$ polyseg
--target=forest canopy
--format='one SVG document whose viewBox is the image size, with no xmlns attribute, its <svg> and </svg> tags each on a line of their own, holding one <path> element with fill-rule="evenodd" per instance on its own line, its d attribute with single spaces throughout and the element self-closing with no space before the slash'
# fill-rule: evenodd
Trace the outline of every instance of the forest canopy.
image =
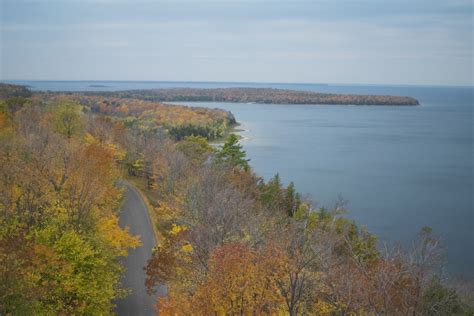
<svg viewBox="0 0 474 316">
<path fill-rule="evenodd" d="M 168 89 L 157 89 L 135 90 L 108 92 L 86 92 L 83 94 L 92 95 L 98 95 L 140 99 L 152 101 L 169 102 L 173 101 L 178 102 L 227 102 L 250 103 L 279 104 L 308 104 L 349 105 L 379 105 L 408 106 L 419 105 L 419 101 L 412 97 L 383 95 L 336 94 L 268 88 L 223 88 L 207 89 L 185 88 L 170 88 Z"/>
<path fill-rule="evenodd" d="M 127 255 L 128 249 L 139 246 L 140 240 L 118 225 L 118 215 L 123 189 L 117 184 L 121 174 L 118 162 L 121 156 L 119 148 L 111 143 L 98 141 L 91 133 L 90 119 L 80 104 L 63 100 L 46 105 L 35 99 L 14 97 L 0 101 L 0 251 L 0 315 L 110 315 L 114 307 L 113 300 L 126 296 L 127 292 L 120 284 L 123 268 L 117 258 Z"/>
<path fill-rule="evenodd" d="M 328 207 L 318 206 L 298 193 L 293 182 L 285 185 L 278 174 L 266 181 L 255 173 L 237 136 L 230 133 L 220 147 L 211 146 L 208 140 L 227 131 L 235 120 L 228 112 L 113 97 L 54 94 L 34 94 L 29 97 L 13 96 L 0 100 L 0 254 L 0 315 L 48 314 L 108 315 L 114 312 L 114 301 L 127 295 L 119 280 L 124 269 L 118 260 L 141 242 L 118 225 L 122 194 L 121 181 L 126 178 L 142 191 L 150 206 L 149 211 L 158 242 L 146 267 L 146 284 L 150 294 L 163 284 L 167 286 L 167 295 L 157 299 L 156 306 L 160 315 L 459 315 L 471 315 L 474 311 L 470 301 L 472 293 L 453 283 L 443 271 L 445 254 L 441 241 L 429 227 L 422 228 L 409 247 L 395 246 L 382 247 L 376 236 L 345 216 L 346 210 L 343 201 Z M 179 133 L 169 132 L 172 126 L 194 126 Z M 196 127 L 210 126 L 219 130 L 202 133 Z"/>
<path fill-rule="evenodd" d="M 67 102 L 75 102 L 83 107 L 85 112 L 91 112 L 91 114 L 107 117 L 121 122 L 127 126 L 137 130 L 150 131 L 157 133 L 164 133 L 171 136 L 176 140 L 181 140 L 188 136 L 192 135 L 205 137 L 206 139 L 213 140 L 220 138 L 232 127 L 236 125 L 236 121 L 232 113 L 219 109 L 212 109 L 208 108 L 166 104 L 158 102 L 153 102 L 136 99 L 93 96 L 82 96 L 66 94 L 53 94 L 41 93 L 34 96 L 35 99 L 46 104 L 54 103 L 60 100 L 67 100 Z"/>
</svg>

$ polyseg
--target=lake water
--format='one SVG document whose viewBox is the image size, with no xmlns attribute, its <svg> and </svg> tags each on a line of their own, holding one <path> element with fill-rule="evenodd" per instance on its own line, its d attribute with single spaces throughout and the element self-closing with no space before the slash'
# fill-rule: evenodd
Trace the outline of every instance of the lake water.
<svg viewBox="0 0 474 316">
<path fill-rule="evenodd" d="M 209 103 L 187 103 L 196 106 L 217 107 L 232 111 L 242 125 L 243 145 L 256 172 L 267 179 L 279 172 L 284 182 L 294 181 L 298 190 L 308 195 L 320 205 L 330 206 L 341 196 L 348 201 L 349 216 L 376 234 L 383 240 L 407 242 L 424 226 L 431 226 L 443 239 L 448 248 L 449 271 L 453 274 L 461 274 L 470 278 L 474 277 L 474 223 L 473 188 L 474 170 L 473 101 L 474 89 L 470 87 L 444 87 L 352 85 L 270 84 L 226 83 L 131 82 L 31 82 L 21 81 L 34 89 L 64 91 L 141 89 L 163 87 L 227 87 L 232 86 L 269 87 L 340 93 L 405 95 L 417 98 L 422 105 L 415 107 L 393 107 L 317 105 L 276 105 Z M 107 86 L 91 88 L 90 84 Z"/>
</svg>

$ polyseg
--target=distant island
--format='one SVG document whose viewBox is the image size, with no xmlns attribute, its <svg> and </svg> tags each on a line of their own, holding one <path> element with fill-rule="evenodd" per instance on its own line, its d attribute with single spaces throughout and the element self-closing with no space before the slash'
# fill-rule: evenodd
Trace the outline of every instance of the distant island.
<svg viewBox="0 0 474 316">
<path fill-rule="evenodd" d="M 318 104 L 341 105 L 364 105 L 405 106 L 410 106 L 419 105 L 419 101 L 415 98 L 404 96 L 376 95 L 336 94 L 268 88 L 223 88 L 207 89 L 185 88 L 168 88 L 164 89 L 131 90 L 108 92 L 81 92 L 80 94 L 122 98 L 130 98 L 158 102 L 222 102 L 245 103 L 272 104 Z"/>
</svg>

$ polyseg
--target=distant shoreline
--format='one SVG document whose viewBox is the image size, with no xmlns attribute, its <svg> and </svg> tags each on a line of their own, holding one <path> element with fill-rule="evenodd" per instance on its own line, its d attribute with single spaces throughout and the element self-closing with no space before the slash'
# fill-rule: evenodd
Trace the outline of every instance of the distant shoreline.
<svg viewBox="0 0 474 316">
<path fill-rule="evenodd" d="M 105 85 L 90 85 L 87 87 L 96 88 L 104 88 L 109 87 L 111 86 Z"/>
<path fill-rule="evenodd" d="M 60 91 L 55 92 L 51 91 L 33 91 L 35 93 L 42 94 L 64 94 L 80 96 L 96 96 L 112 98 L 123 98 L 157 102 L 221 102 L 255 104 L 276 104 L 341 105 L 345 105 L 349 106 L 353 105 L 382 106 L 413 106 L 420 105 L 419 101 L 413 97 L 392 95 L 364 94 L 325 93 L 308 91 L 273 88 L 252 88 L 244 87 L 222 88 L 179 88 L 174 88 L 145 89 L 137 90 L 103 91 L 93 91 L 89 90 L 72 92 Z M 30 94 L 32 91 L 27 86 L 14 85 L 10 84 L 0 84 L 0 94 L 2 94 L 3 88 L 8 88 L 16 87 L 18 93 Z M 93 88 L 106 88 L 106 85 L 94 85 L 87 86 Z"/>
<path fill-rule="evenodd" d="M 362 105 L 385 106 L 415 106 L 420 104 L 418 100 L 412 97 L 404 96 L 382 95 L 368 95 L 324 93 L 305 91 L 270 88 L 161 88 L 158 89 L 124 90 L 120 91 L 93 91 L 73 92 L 72 94 L 97 96 L 123 98 L 138 99 L 156 102 L 219 102 L 242 103 L 269 104 L 315 104 L 338 105 Z"/>
</svg>

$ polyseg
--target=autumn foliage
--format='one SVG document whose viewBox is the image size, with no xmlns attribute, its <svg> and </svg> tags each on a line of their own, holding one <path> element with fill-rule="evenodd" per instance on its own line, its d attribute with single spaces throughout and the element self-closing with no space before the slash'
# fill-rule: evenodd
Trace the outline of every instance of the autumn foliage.
<svg viewBox="0 0 474 316">
<path fill-rule="evenodd" d="M 345 210 L 343 201 L 329 208 L 318 207 L 297 193 L 293 183 L 284 186 L 278 174 L 266 182 L 254 173 L 236 135 L 230 135 L 222 146 L 211 146 L 207 140 L 220 136 L 234 121 L 230 113 L 220 111 L 101 96 L 35 94 L 27 98 L 10 98 L 0 102 L 0 267 L 0 314 L 39 315 L 107 315 L 113 312 L 113 300 L 128 294 L 120 285 L 121 266 L 117 260 L 140 242 L 117 224 L 121 197 L 120 178 L 126 176 L 142 188 L 152 204 L 150 211 L 160 238 L 146 267 L 148 291 L 153 292 L 159 286 L 166 285 L 168 295 L 157 298 L 157 310 L 162 315 L 430 315 L 472 314 L 472 308 L 442 272 L 444 257 L 442 244 L 429 228 L 424 228 L 409 247 L 382 246 L 374 235 L 344 216 Z"/>
<path fill-rule="evenodd" d="M 31 101 L 28 105 L 20 104 L 16 107 L 4 106 L 1 113 L 4 120 L 0 133 L 0 176 L 2 180 L 0 186 L 0 307 L 0 314 L 26 315 L 111 314 L 113 309 L 112 300 L 124 296 L 127 292 L 119 286 L 122 267 L 118 261 L 119 256 L 127 256 L 127 250 L 138 245 L 140 241 L 118 226 L 118 209 L 121 197 L 121 189 L 115 185 L 120 173 L 116 163 L 117 149 L 99 141 L 85 132 L 86 118 L 80 105 L 72 103 L 57 103 L 46 106 Z"/>
<path fill-rule="evenodd" d="M 168 102 L 170 101 L 181 102 L 185 101 L 204 102 L 228 102 L 251 103 L 282 104 L 324 104 L 355 105 L 392 105 L 411 106 L 419 104 L 418 100 L 411 97 L 382 95 L 361 95 L 349 94 L 321 93 L 309 91 L 300 91 L 284 89 L 266 88 L 253 88 L 235 87 L 231 88 L 197 89 L 198 88 L 181 88 L 136 90 L 109 92 L 91 92 L 85 93 L 91 95 L 100 95 L 111 97 L 133 98 L 154 101 Z"/>
<path fill-rule="evenodd" d="M 105 98 L 97 96 L 69 95 L 67 98 L 81 105 L 87 110 L 97 114 L 109 116 L 119 120 L 129 127 L 136 130 L 161 132 L 169 135 L 176 140 L 181 140 L 188 136 L 200 136 L 210 139 L 215 139 L 223 136 L 228 129 L 236 123 L 235 119 L 232 114 L 226 111 L 218 109 L 212 109 L 179 105 L 170 105 L 159 102 L 152 102 L 136 99 L 114 98 Z M 65 96 L 54 94 L 43 94 L 36 96 L 45 102 L 49 102 Z"/>
</svg>

